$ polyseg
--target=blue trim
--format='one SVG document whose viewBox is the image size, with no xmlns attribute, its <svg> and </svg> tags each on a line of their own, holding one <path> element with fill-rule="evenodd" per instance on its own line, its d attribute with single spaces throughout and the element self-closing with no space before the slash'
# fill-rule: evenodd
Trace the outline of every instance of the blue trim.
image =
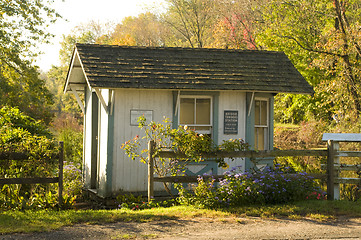
<svg viewBox="0 0 361 240">
<path fill-rule="evenodd" d="M 250 112 L 250 115 L 248 117 L 249 108 L 252 97 L 252 93 L 251 92 L 246 94 L 246 105 L 247 103 L 246 112 L 246 142 L 250 145 L 251 149 L 254 149 L 254 145 L 255 139 L 254 133 L 255 113 L 254 108 L 255 102 L 255 98 L 265 98 L 269 99 L 269 146 L 268 146 L 271 151 L 273 148 L 274 126 L 274 95 L 269 93 L 255 93 L 252 105 L 252 108 Z M 272 165 L 273 163 L 273 159 L 275 158 L 262 158 L 264 159 L 260 159 L 259 163 L 264 164 Z M 249 158 L 246 158 L 246 164 L 245 168 L 247 172 L 248 171 L 254 167 L 254 165 L 250 160 Z"/>
<path fill-rule="evenodd" d="M 251 149 L 254 149 L 255 136 L 254 135 L 254 124 L 255 120 L 254 105 L 254 98 L 253 100 L 252 107 L 251 105 L 252 95 L 252 93 L 251 92 L 247 92 L 246 95 L 246 136 L 245 141 L 249 144 Z M 245 170 L 248 171 L 255 166 L 252 163 L 249 158 L 246 158 L 245 163 Z M 251 106 L 251 110 L 248 108 Z M 247 114 L 250 112 L 250 115 Z"/>
<path fill-rule="evenodd" d="M 192 95 L 197 96 L 195 95 L 211 96 L 213 105 L 212 108 L 213 113 L 212 126 L 212 135 L 214 143 L 218 145 L 218 139 L 219 135 L 218 131 L 219 121 L 219 97 L 220 93 L 217 91 L 180 91 L 180 95 Z M 173 114 L 172 128 L 174 129 L 178 128 L 179 125 L 178 120 L 178 110 L 175 115 L 174 113 L 177 102 L 178 91 L 173 91 L 173 107 L 172 116 Z M 213 174 L 217 174 L 218 172 L 218 167 L 216 166 L 215 168 L 216 162 L 212 161 L 204 161 L 209 163 L 211 165 L 208 167 L 213 169 Z"/>
</svg>

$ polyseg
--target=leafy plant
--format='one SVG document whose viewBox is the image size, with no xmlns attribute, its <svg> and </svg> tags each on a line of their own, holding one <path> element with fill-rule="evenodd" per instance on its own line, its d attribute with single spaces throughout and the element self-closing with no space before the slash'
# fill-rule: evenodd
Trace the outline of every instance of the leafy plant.
<svg viewBox="0 0 361 240">
<path fill-rule="evenodd" d="M 274 169 L 268 168 L 261 172 L 252 173 L 248 172 L 240 173 L 239 171 L 240 167 L 236 167 L 225 173 L 224 179 L 220 180 L 219 185 L 215 184 L 215 179 L 206 180 L 200 175 L 198 179 L 198 184 L 193 186 L 194 194 L 184 190 L 180 191 L 180 200 L 182 203 L 212 208 L 235 206 L 240 206 L 256 204 L 272 204 L 285 203 L 293 201 L 309 199 L 310 194 L 315 192 L 320 195 L 324 196 L 316 186 L 312 178 L 303 172 L 290 175 L 291 171 L 289 168 L 281 169 L 277 165 Z"/>
<path fill-rule="evenodd" d="M 161 177 L 168 175 L 179 175 L 183 174 L 188 163 L 193 162 L 198 162 L 203 161 L 203 154 L 215 151 L 241 151 L 249 149 L 249 145 L 241 139 L 232 139 L 228 141 L 224 141 L 220 146 L 216 146 L 212 140 L 208 135 L 199 134 L 194 130 L 189 128 L 187 125 L 172 129 L 167 118 L 164 118 L 163 123 L 150 122 L 149 124 L 146 124 L 146 119 L 142 115 L 138 120 L 139 126 L 145 133 L 144 137 L 136 136 L 122 145 L 121 147 L 130 158 L 134 160 L 138 159 L 143 163 L 148 164 L 148 149 L 141 149 L 147 142 L 152 141 L 155 143 L 154 156 L 158 156 L 154 160 L 154 169 L 156 174 Z M 163 150 L 170 150 L 184 155 L 183 160 L 163 158 L 156 155 Z M 217 159 L 219 166 L 226 166 L 224 159 Z M 169 189 L 166 184 L 164 184 L 166 191 L 170 193 Z"/>
</svg>

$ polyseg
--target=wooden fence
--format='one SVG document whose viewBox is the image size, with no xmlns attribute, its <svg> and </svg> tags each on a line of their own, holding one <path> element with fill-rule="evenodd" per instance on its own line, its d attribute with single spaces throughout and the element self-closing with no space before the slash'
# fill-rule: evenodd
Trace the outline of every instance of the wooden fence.
<svg viewBox="0 0 361 240">
<path fill-rule="evenodd" d="M 337 199 L 337 191 L 339 191 L 338 184 L 343 183 L 348 183 L 357 184 L 361 183 L 361 178 L 339 178 L 339 171 L 343 170 L 346 171 L 361 171 L 361 165 L 350 165 L 340 164 L 334 161 L 340 157 L 361 157 L 361 152 L 339 151 L 337 147 L 337 143 L 331 140 L 328 140 L 327 145 L 327 149 L 315 150 L 285 150 L 247 151 L 226 152 L 222 151 L 202 154 L 203 159 L 230 158 L 250 158 L 252 159 L 269 157 L 306 156 L 320 156 L 327 157 L 326 174 L 308 174 L 316 179 L 322 179 L 327 180 L 327 195 L 329 200 Z M 162 151 L 157 154 L 157 156 L 154 156 L 154 142 L 150 141 L 148 144 L 148 155 L 149 159 L 148 166 L 148 201 L 154 198 L 154 182 L 163 182 L 182 183 L 197 182 L 197 176 L 176 176 L 154 177 L 154 158 L 160 157 L 165 158 L 188 158 L 183 154 L 170 151 Z M 213 178 L 218 179 L 223 177 L 223 175 L 217 175 Z"/>
<path fill-rule="evenodd" d="M 39 184 L 54 183 L 58 183 L 58 200 L 60 207 L 63 202 L 63 165 L 64 151 L 64 147 L 63 142 L 59 142 L 60 150 L 58 154 L 51 157 L 54 158 L 58 158 L 58 163 L 59 171 L 57 177 L 43 177 L 21 178 L 0 178 L 0 186 L 6 184 Z M 16 161 L 28 160 L 29 156 L 27 153 L 9 152 L 0 152 L 0 161 L 18 160 Z"/>
</svg>

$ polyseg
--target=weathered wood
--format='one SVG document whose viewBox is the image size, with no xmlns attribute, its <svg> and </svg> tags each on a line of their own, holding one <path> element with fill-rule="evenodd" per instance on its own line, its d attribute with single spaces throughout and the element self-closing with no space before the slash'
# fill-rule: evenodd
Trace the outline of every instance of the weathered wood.
<svg viewBox="0 0 361 240">
<path fill-rule="evenodd" d="M 361 164 L 350 165 L 346 164 L 334 164 L 334 169 L 340 171 L 361 171 Z M 321 164 L 321 169 L 326 169 L 327 167 L 327 165 L 325 164 Z"/>
<path fill-rule="evenodd" d="M 64 144 L 63 142 L 59 142 L 60 146 L 59 161 L 59 167 L 58 184 L 58 200 L 59 206 L 62 206 L 63 202 L 63 169 L 64 151 Z"/>
<path fill-rule="evenodd" d="M 23 160 L 28 159 L 29 156 L 28 153 L 24 153 L 10 152 L 0 152 L 0 160 Z"/>
<path fill-rule="evenodd" d="M 153 157 L 154 151 L 154 141 L 149 141 L 148 144 L 148 202 L 152 201 L 152 200 L 154 197 L 154 161 Z"/>
<path fill-rule="evenodd" d="M 322 138 L 322 142 L 323 141 L 333 140 L 335 142 L 361 142 L 361 134 L 357 133 L 324 133 Z"/>
<path fill-rule="evenodd" d="M 154 182 L 163 182 L 180 183 L 189 183 L 198 182 L 198 180 L 199 176 L 168 176 L 166 177 L 154 177 Z M 209 179 L 213 177 L 217 183 L 219 180 L 224 178 L 224 175 L 214 175 L 210 176 L 208 175 L 206 176 L 201 176 L 205 179 Z"/>
<path fill-rule="evenodd" d="M 166 177 L 154 177 L 154 182 L 162 182 L 181 183 L 193 183 L 198 182 L 198 180 L 199 176 L 168 176 Z M 209 179 L 214 178 L 215 182 L 219 182 L 220 180 L 225 178 L 225 175 L 202 175 L 204 176 L 200 176 L 204 179 Z M 314 174 L 310 173 L 308 175 L 315 179 L 326 179 L 326 175 L 324 174 Z M 296 178 L 300 175 L 296 174 L 284 174 L 287 176 L 292 178 Z"/>
<path fill-rule="evenodd" d="M 260 151 L 256 151 L 250 150 L 252 151 L 240 151 L 230 152 L 220 151 L 208 153 L 200 154 L 205 158 L 241 158 L 245 157 L 252 158 L 273 157 L 288 156 L 327 156 L 327 150 L 272 150 Z M 173 152 L 174 151 L 162 151 L 156 156 L 166 158 L 189 158 L 185 154 Z"/>
<path fill-rule="evenodd" d="M 18 161 L 19 160 L 28 160 L 30 156 L 29 153 L 23 152 L 0 152 L 0 161 L 5 161 L 14 160 Z M 48 159 L 52 159 L 60 157 L 59 156 L 59 154 L 54 154 L 49 157 L 48 158 Z"/>
<path fill-rule="evenodd" d="M 59 179 L 58 177 L 46 178 L 38 177 L 34 177 L 32 178 L 8 178 L 0 179 L 0 185 L 7 184 L 39 184 L 52 183 L 56 183 L 60 180 Z"/>
<path fill-rule="evenodd" d="M 336 156 L 341 157 L 361 157 L 361 152 L 359 151 L 337 151 Z"/>
<path fill-rule="evenodd" d="M 55 158 L 59 158 L 59 172 L 58 177 L 43 177 L 21 178 L 6 178 L 0 179 L 0 185 L 9 184 L 39 184 L 58 183 L 58 197 L 59 205 L 62 205 L 63 199 L 62 193 L 63 191 L 63 169 L 64 149 L 63 142 L 59 142 L 60 146 L 60 152 L 57 154 L 53 154 L 49 159 Z M 8 161 L 11 160 L 26 160 L 30 157 L 28 153 L 5 152 L 0 152 L 0 160 Z"/>
<path fill-rule="evenodd" d="M 335 183 L 342 184 L 354 184 L 358 185 L 361 184 L 361 178 L 335 178 Z"/>
<path fill-rule="evenodd" d="M 328 152 L 327 163 L 327 196 L 328 200 L 334 200 L 334 155 L 333 142 L 332 140 L 328 140 L 327 143 Z"/>
</svg>

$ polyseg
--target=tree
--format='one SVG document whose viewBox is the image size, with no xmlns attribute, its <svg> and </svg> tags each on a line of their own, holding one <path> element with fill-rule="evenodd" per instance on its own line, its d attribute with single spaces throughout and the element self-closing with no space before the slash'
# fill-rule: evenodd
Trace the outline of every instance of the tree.
<svg viewBox="0 0 361 240">
<path fill-rule="evenodd" d="M 221 0 L 223 1 L 218 1 L 217 8 L 219 15 L 213 29 L 213 36 L 214 40 L 211 47 L 222 48 L 247 49 L 258 49 L 262 46 L 258 45 L 256 40 L 259 21 L 261 18 L 261 14 L 259 10 L 260 5 L 264 4 L 264 0 L 251 1 L 245 0 Z"/>
<path fill-rule="evenodd" d="M 58 114 L 63 113 L 68 113 L 74 116 L 79 119 L 81 119 L 80 109 L 75 98 L 72 94 L 68 94 L 64 95 L 63 91 L 64 83 L 64 79 L 66 79 L 69 63 L 71 59 L 73 52 L 74 47 L 76 43 L 97 43 L 101 37 L 109 36 L 112 29 L 112 27 L 110 23 L 101 24 L 93 21 L 86 24 L 82 24 L 74 28 L 68 36 L 63 35 L 63 39 L 61 43 L 61 48 L 59 52 L 59 56 L 61 64 L 60 66 L 52 66 L 51 68 L 43 78 L 46 80 L 46 84 L 49 89 L 54 96 L 54 104 L 52 110 Z"/>
<path fill-rule="evenodd" d="M 263 9 L 263 26 L 260 43 L 269 49 L 284 51 L 291 59 L 306 78 L 315 88 L 315 97 L 310 102 L 310 111 L 315 115 L 329 118 L 334 114 L 350 118 L 354 116 L 358 117 L 361 112 L 360 86 L 361 78 L 360 72 L 361 56 L 361 31 L 359 27 L 361 19 L 361 2 L 354 0 L 336 0 L 332 1 L 322 0 L 313 0 L 287 1 L 272 0 Z"/>
<path fill-rule="evenodd" d="M 32 65 L 32 59 L 40 53 L 35 48 L 36 43 L 41 42 L 46 42 L 52 36 L 44 30 L 48 25 L 54 22 L 59 15 L 45 4 L 43 0 L 35 1 L 9 0 L 0 1 L 0 107 L 6 105 L 17 106 L 31 116 L 37 119 L 41 119 L 48 123 L 51 119 L 51 115 L 49 107 L 52 102 L 52 97 L 50 93 L 46 88 L 43 81 L 39 79 L 38 69 Z"/>
<path fill-rule="evenodd" d="M 121 23 L 116 25 L 115 29 L 111 34 L 98 38 L 96 42 L 107 44 L 117 45 L 138 46 L 149 46 L 147 47 L 162 46 L 169 45 L 169 39 L 172 39 L 169 35 L 169 31 L 167 27 L 164 23 L 160 21 L 159 17 L 155 14 L 150 12 L 145 12 L 147 13 L 142 13 L 135 17 L 130 16 L 123 19 Z"/>
<path fill-rule="evenodd" d="M 180 34 L 184 41 L 184 46 L 197 47 L 201 48 L 204 47 L 209 46 L 209 42 L 211 42 L 212 36 L 212 28 L 214 23 L 216 11 L 215 12 L 216 0 L 167 0 L 168 4 L 168 8 L 167 12 L 163 16 L 164 22 L 171 26 L 174 31 L 175 31 L 174 35 Z"/>
</svg>

